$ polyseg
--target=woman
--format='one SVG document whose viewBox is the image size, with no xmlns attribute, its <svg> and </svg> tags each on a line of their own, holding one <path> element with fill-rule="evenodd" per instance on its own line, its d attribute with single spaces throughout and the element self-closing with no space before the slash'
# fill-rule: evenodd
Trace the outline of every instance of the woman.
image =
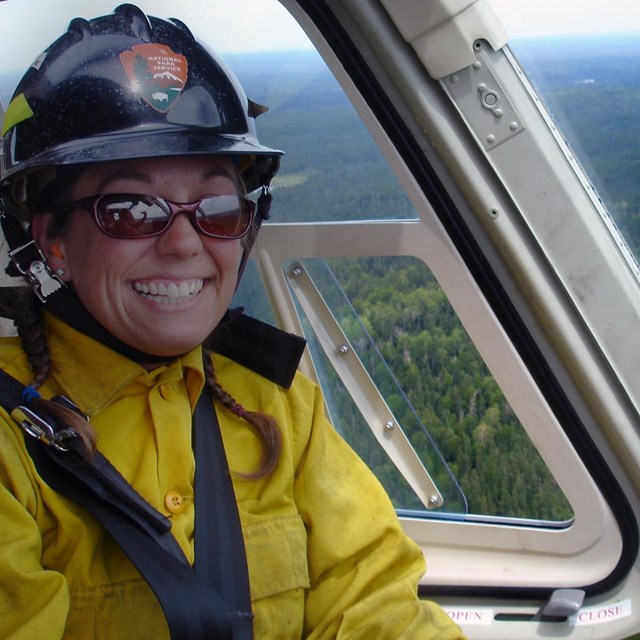
<svg viewBox="0 0 640 640">
<path fill-rule="evenodd" d="M 424 569 L 420 551 L 401 531 L 390 503 L 373 477 L 326 421 L 318 388 L 294 370 L 301 345 L 294 339 L 226 312 L 261 220 L 269 214 L 269 182 L 277 170 L 281 153 L 258 143 L 252 120 L 262 109 L 249 101 L 222 62 L 197 44 L 184 24 L 147 17 L 133 5 L 122 5 L 111 15 L 88 21 L 77 19 L 24 76 L 8 109 L 3 127 L 2 205 L 5 231 L 16 267 L 30 283 L 14 310 L 19 337 L 2 341 L 0 360 L 9 387 L 18 380 L 18 402 L 3 401 L 0 453 L 0 636 L 15 638 L 423 638 L 454 639 L 463 637 L 442 610 L 416 598 L 416 583 Z M 260 189 L 257 208 L 245 195 Z"/>
</svg>

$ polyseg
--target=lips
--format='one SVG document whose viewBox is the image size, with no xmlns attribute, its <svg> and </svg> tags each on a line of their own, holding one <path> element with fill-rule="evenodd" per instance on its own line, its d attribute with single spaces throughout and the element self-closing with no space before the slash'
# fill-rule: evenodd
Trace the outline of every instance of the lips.
<svg viewBox="0 0 640 640">
<path fill-rule="evenodd" d="M 136 292 L 143 297 L 160 304 L 173 305 L 178 305 L 183 304 L 197 295 L 202 289 L 205 282 L 201 279 L 195 280 L 171 281 L 138 281 L 134 282 L 133 287 Z"/>
</svg>

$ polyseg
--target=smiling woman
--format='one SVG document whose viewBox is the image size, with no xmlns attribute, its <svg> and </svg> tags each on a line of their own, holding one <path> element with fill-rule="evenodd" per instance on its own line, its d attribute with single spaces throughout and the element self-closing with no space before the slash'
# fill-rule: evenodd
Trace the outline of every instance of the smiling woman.
<svg viewBox="0 0 640 640">
<path fill-rule="evenodd" d="M 435 603 L 418 600 L 417 583 L 425 568 L 421 550 L 404 533 L 389 500 L 376 479 L 327 421 L 319 388 L 296 370 L 305 341 L 228 309 L 262 222 L 270 215 L 270 183 L 277 172 L 282 152 L 259 142 L 254 120 L 266 110 L 248 98 L 224 62 L 202 46 L 182 21 L 150 17 L 128 3 L 97 19 L 76 18 L 23 76 L 6 109 L 0 170 L 0 212 L 14 271 L 24 277 L 24 285 L 3 291 L 19 336 L 0 342 L 0 636 L 18 638 L 169 638 L 185 640 L 317 639 L 350 638 L 460 640 L 462 632 Z"/>
</svg>

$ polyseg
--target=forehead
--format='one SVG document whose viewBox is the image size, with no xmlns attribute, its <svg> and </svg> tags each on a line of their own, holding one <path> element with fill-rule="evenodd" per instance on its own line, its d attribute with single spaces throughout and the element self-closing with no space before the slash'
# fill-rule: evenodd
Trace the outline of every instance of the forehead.
<svg viewBox="0 0 640 640">
<path fill-rule="evenodd" d="M 229 157 L 218 156 L 184 156 L 132 159 L 113 161 L 87 166 L 80 175 L 76 184 L 76 191 L 88 187 L 100 190 L 111 183 L 119 181 L 137 181 L 153 185 L 176 181 L 182 184 L 195 186 L 212 181 L 229 180 L 239 187 L 241 183 L 238 170 Z"/>
</svg>

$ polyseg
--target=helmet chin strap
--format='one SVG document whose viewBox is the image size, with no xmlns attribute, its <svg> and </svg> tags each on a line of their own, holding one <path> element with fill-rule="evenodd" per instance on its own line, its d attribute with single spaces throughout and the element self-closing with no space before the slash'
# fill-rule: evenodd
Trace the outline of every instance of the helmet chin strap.
<svg viewBox="0 0 640 640">
<path fill-rule="evenodd" d="M 47 263 L 45 257 L 33 239 L 27 243 L 9 252 L 9 256 L 18 271 L 24 278 L 35 293 L 41 302 L 45 303 L 50 296 L 57 291 L 65 287 L 65 284 L 56 273 L 53 272 Z"/>
</svg>

